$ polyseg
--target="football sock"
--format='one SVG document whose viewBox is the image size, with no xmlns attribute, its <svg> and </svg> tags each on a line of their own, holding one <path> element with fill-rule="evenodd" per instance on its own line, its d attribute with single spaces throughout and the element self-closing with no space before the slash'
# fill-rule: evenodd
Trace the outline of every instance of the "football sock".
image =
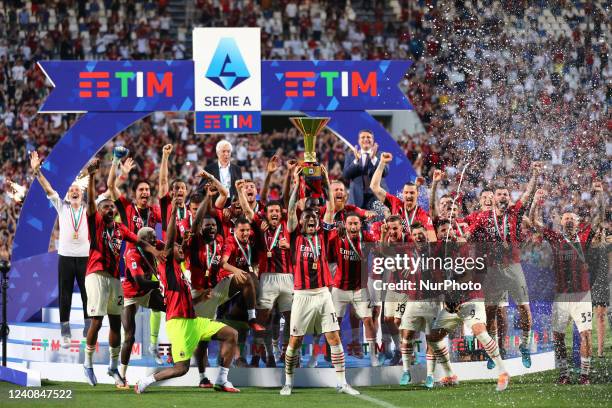
<svg viewBox="0 0 612 408">
<path fill-rule="evenodd" d="M 161 318 L 161 312 L 157 311 L 151 311 L 150 316 L 150 343 L 153 344 L 157 345 L 158 343 L 158 336 L 160 328 Z"/>
<path fill-rule="evenodd" d="M 120 367 L 120 375 L 124 378 L 125 378 L 128 366 L 127 364 L 121 364 Z"/>
<path fill-rule="evenodd" d="M 529 347 L 531 330 L 523 330 L 521 336 L 521 345 L 527 347 Z"/>
<path fill-rule="evenodd" d="M 330 346 L 331 350 L 331 355 L 332 363 L 335 368 L 337 377 L 337 385 L 342 386 L 346 384 L 345 371 L 345 358 L 342 343 L 334 346 Z"/>
<path fill-rule="evenodd" d="M 248 316 L 248 320 L 251 320 L 256 318 L 256 314 L 255 309 L 248 309 L 247 312 Z"/>
<path fill-rule="evenodd" d="M 374 339 L 368 338 L 370 339 L 366 339 L 367 345 L 368 343 L 368 348 L 370 356 L 371 361 L 377 360 L 378 356 L 377 355 L 377 346 L 376 339 Z"/>
<path fill-rule="evenodd" d="M 433 377 L 435 369 L 436 360 L 434 354 L 429 349 L 426 354 L 426 368 L 427 376 L 431 376 Z"/>
<path fill-rule="evenodd" d="M 110 369 L 114 369 L 118 368 L 119 356 L 121 348 L 120 346 L 118 347 L 111 347 L 109 348 L 110 354 L 110 360 L 109 365 Z"/>
<path fill-rule="evenodd" d="M 204 369 L 204 372 L 200 372 L 199 374 L 200 380 L 204 380 L 202 379 L 206 378 L 206 372 Z"/>
<path fill-rule="evenodd" d="M 450 362 L 450 355 L 445 340 L 441 340 L 437 342 L 431 342 L 430 344 L 434 352 L 434 356 L 437 363 L 440 363 L 444 371 L 445 376 L 449 377 L 453 375 L 452 368 Z"/>
<path fill-rule="evenodd" d="M 95 351 L 95 344 L 94 346 L 86 345 L 85 351 L 85 355 L 84 366 L 88 368 L 92 368 L 93 366 L 93 355 Z"/>
<path fill-rule="evenodd" d="M 288 345 L 285 354 L 285 377 L 286 375 L 285 384 L 291 386 L 292 386 L 293 382 L 294 369 L 297 364 L 298 355 L 292 346 Z"/>
<path fill-rule="evenodd" d="M 497 342 L 485 331 L 484 331 L 476 336 L 478 340 L 483 346 L 486 352 L 493 361 L 494 361 L 499 372 L 502 373 L 506 371 L 503 361 L 500 355 L 499 348 Z"/>
<path fill-rule="evenodd" d="M 404 371 L 408 371 L 411 364 L 411 360 L 413 352 L 413 343 L 412 339 L 401 339 L 401 345 L 400 349 L 402 358 L 403 368 Z"/>
<path fill-rule="evenodd" d="M 157 381 L 155 379 L 153 374 L 150 375 L 140 380 L 141 383 L 146 387 L 147 387 Z"/>
<path fill-rule="evenodd" d="M 563 358 L 558 358 L 557 361 L 557 366 L 559 369 L 559 373 L 560 377 L 567 377 L 569 376 L 567 359 Z"/>
<path fill-rule="evenodd" d="M 400 338 L 399 334 L 393 334 L 391 335 L 395 348 L 395 352 L 399 351 L 401 347 Z"/>
<path fill-rule="evenodd" d="M 590 371 L 591 359 L 590 357 L 581 357 L 581 373 L 582 375 L 586 375 L 588 376 Z"/>
<path fill-rule="evenodd" d="M 229 368 L 224 367 L 220 366 L 219 369 L 218 378 L 217 376 L 216 384 L 222 385 L 226 383 L 228 381 L 227 376 L 228 376 Z"/>
</svg>

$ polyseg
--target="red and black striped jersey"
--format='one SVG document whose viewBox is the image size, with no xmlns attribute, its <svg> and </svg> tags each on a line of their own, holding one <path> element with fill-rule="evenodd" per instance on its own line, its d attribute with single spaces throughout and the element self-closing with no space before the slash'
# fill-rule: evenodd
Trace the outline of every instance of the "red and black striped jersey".
<svg viewBox="0 0 612 408">
<path fill-rule="evenodd" d="M 292 273 L 292 265 L 290 259 L 290 249 L 282 249 L 279 244 L 284 241 L 289 244 L 290 238 L 287 227 L 287 223 L 284 218 L 276 228 L 269 227 L 264 233 L 260 228 L 264 218 L 258 214 L 254 214 L 253 223 L 257 238 L 257 244 L 256 246 L 258 254 L 259 266 L 259 274 L 266 273 Z"/>
<path fill-rule="evenodd" d="M 555 275 L 556 286 L 556 293 L 573 293 L 586 292 L 590 290 L 590 280 L 587 261 L 585 255 L 589 249 L 594 235 L 592 228 L 590 226 L 580 231 L 576 236 L 571 238 L 561 233 L 548 229 L 544 230 L 543 236 L 551 245 L 553 256 L 553 267 Z"/>
<path fill-rule="evenodd" d="M 212 242 L 206 242 L 201 234 L 193 234 L 189 240 L 185 249 L 186 256 L 189 260 L 189 269 L 191 273 L 191 284 L 193 288 L 199 290 L 213 288 L 218 282 L 221 269 L 221 263 L 224 240 L 222 236 L 217 234 Z"/>
<path fill-rule="evenodd" d="M 88 215 L 88 221 L 90 248 L 86 274 L 102 271 L 106 272 L 118 279 L 120 278 L 119 264 L 122 241 L 130 242 L 134 244 L 137 242 L 137 235 L 130 231 L 126 225 L 114 221 L 109 225 L 105 224 L 101 215 L 96 211 L 94 214 Z"/>
<path fill-rule="evenodd" d="M 346 204 L 343 209 L 334 212 L 333 220 L 336 225 L 343 224 L 346 219 L 346 215 L 352 212 L 356 213 L 360 218 L 365 218 L 366 214 L 366 210 L 360 208 L 354 205 Z M 325 214 L 327 210 L 327 206 L 321 206 L 319 210 L 320 221 L 324 219 Z"/>
<path fill-rule="evenodd" d="M 294 290 L 314 289 L 324 287 L 329 287 L 331 284 L 331 275 L 329 270 L 326 241 L 328 234 L 325 230 L 319 232 L 312 236 L 306 236 L 296 230 L 290 234 L 291 260 L 293 265 L 294 285 Z"/>
<path fill-rule="evenodd" d="M 233 235 L 225 239 L 222 254 L 222 258 L 228 257 L 227 263 L 246 272 L 250 271 L 249 269 L 257 265 L 257 251 L 254 244 L 254 240 L 252 234 L 249 238 L 247 242 L 239 242 Z M 219 279 L 221 279 L 232 274 L 231 273 L 222 269 L 219 274 Z"/>
<path fill-rule="evenodd" d="M 432 220 L 429 216 L 428 212 L 423 209 L 418 205 L 408 213 L 405 208 L 403 200 L 386 192 L 386 198 L 384 204 L 390 208 L 392 215 L 398 215 L 402 218 L 402 222 L 405 232 L 410 233 L 410 227 L 413 223 L 418 222 L 424 226 L 427 231 L 434 231 L 434 228 Z"/>
<path fill-rule="evenodd" d="M 419 245 L 413 243 L 409 243 L 402 246 L 402 253 L 406 253 L 411 259 L 411 267 L 408 273 L 403 278 L 412 283 L 412 289 L 406 291 L 409 299 L 413 301 L 431 299 L 438 296 L 443 292 L 436 290 L 429 289 L 437 286 L 434 285 L 444 280 L 440 266 L 433 262 L 438 256 L 437 250 L 438 248 L 437 243 L 427 243 Z"/>
<path fill-rule="evenodd" d="M 128 200 L 122 195 L 115 201 L 115 205 L 121 218 L 121 222 L 132 232 L 136 234 L 143 227 L 150 227 L 154 229 L 158 223 L 161 223 L 161 210 L 159 205 L 149 206 L 145 208 L 138 208 L 134 202 Z M 126 245 L 126 251 L 134 246 L 128 242 Z"/>
<path fill-rule="evenodd" d="M 362 279 L 362 264 L 365 269 L 367 260 L 364 257 L 365 250 L 362 246 L 366 243 L 371 243 L 377 241 L 376 237 L 368 232 L 360 232 L 359 236 L 351 239 L 347 236 L 341 239 L 336 228 L 329 235 L 328 241 L 329 253 L 329 261 L 337 263 L 337 269 L 334 277 L 333 286 L 343 290 L 355 290 L 367 287 L 367 279 Z"/>
<path fill-rule="evenodd" d="M 497 215 L 494 210 L 479 212 L 469 227 L 469 232 L 473 240 L 482 242 L 493 243 L 500 243 L 490 250 L 496 249 L 493 254 L 490 254 L 490 259 L 494 260 L 498 263 L 511 264 L 520 262 L 520 242 L 523 240 L 521 232 L 522 219 L 525 212 L 525 207 L 520 199 L 513 205 L 509 206 L 503 214 Z"/>
<path fill-rule="evenodd" d="M 177 318 L 185 318 L 192 319 L 196 318 L 193 306 L 190 287 L 182 272 L 180 264 L 176 262 L 172 253 L 167 256 L 165 263 L 160 263 L 158 267 L 158 273 L 160 281 L 160 289 L 162 293 L 166 307 L 166 320 Z"/>
<path fill-rule="evenodd" d="M 170 219 L 173 210 L 172 205 L 172 199 L 167 192 L 160 200 L 161 223 L 162 227 L 162 238 L 165 242 L 167 228 L 169 224 Z M 180 235 L 182 236 L 184 232 L 184 227 L 182 232 L 180 227 L 182 220 L 187 219 L 190 225 L 192 225 L 192 215 L 188 207 L 184 206 L 178 208 L 176 216 L 177 218 L 177 227 Z"/>
<path fill-rule="evenodd" d="M 125 276 L 122 282 L 123 293 L 126 298 L 131 298 L 140 297 L 146 295 L 150 289 L 144 289 L 139 286 L 136 280 L 136 276 L 142 276 L 147 280 L 151 280 L 153 274 L 157 274 L 157 261 L 152 256 L 150 260 L 145 259 L 146 254 L 137 246 L 133 244 L 132 248 L 126 250 L 125 255 Z"/>
</svg>

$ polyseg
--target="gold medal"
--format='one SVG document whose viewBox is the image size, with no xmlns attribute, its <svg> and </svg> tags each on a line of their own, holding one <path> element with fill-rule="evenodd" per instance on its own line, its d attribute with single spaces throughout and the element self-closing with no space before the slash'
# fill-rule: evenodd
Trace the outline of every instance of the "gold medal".
<svg viewBox="0 0 612 408">
<path fill-rule="evenodd" d="M 78 232 L 75 231 L 73 234 L 73 239 L 78 240 Z"/>
<path fill-rule="evenodd" d="M 249 266 L 248 268 L 250 273 L 254 273 L 254 270 L 252 266 Z"/>
<path fill-rule="evenodd" d="M 315 260 L 312 265 L 312 269 L 315 270 L 317 270 L 318 269 L 317 260 Z"/>
<path fill-rule="evenodd" d="M 270 251 L 267 252 L 267 257 L 270 258 L 272 258 L 272 252 Z"/>
</svg>

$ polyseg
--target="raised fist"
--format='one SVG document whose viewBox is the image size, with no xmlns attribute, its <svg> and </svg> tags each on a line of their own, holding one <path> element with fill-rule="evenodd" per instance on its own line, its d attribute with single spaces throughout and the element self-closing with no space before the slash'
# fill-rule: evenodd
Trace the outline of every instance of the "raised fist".
<svg viewBox="0 0 612 408">
<path fill-rule="evenodd" d="M 444 176 L 445 174 L 442 170 L 436 169 L 435 168 L 433 175 L 433 181 L 436 182 L 440 182 Z"/>
<path fill-rule="evenodd" d="M 42 162 L 39 157 L 37 152 L 36 151 L 32 151 L 30 154 L 30 162 L 32 170 L 37 171 L 40 167 L 42 163 Z"/>
<path fill-rule="evenodd" d="M 268 161 L 267 166 L 267 171 L 268 173 L 272 173 L 276 172 L 279 168 L 279 157 L 276 155 L 275 155 Z"/>
<path fill-rule="evenodd" d="M 87 169 L 87 173 L 90 175 L 94 174 L 99 168 L 100 167 L 100 163 L 99 159 L 95 158 L 88 164 Z"/>
<path fill-rule="evenodd" d="M 386 164 L 392 161 L 393 157 L 392 153 L 384 152 L 381 155 L 381 161 Z"/>
<path fill-rule="evenodd" d="M 172 144 L 167 144 L 163 146 L 162 152 L 164 156 L 168 157 L 172 152 L 173 148 Z"/>
</svg>

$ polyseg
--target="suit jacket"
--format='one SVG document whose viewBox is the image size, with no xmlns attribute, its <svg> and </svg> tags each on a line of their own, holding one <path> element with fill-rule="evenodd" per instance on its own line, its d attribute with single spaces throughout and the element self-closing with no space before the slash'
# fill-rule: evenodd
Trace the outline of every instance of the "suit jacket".
<svg viewBox="0 0 612 408">
<path fill-rule="evenodd" d="M 231 185 L 229 191 L 230 196 L 229 197 L 227 203 L 229 205 L 234 197 L 237 197 L 237 191 L 235 186 L 235 182 L 240 179 L 242 179 L 242 173 L 240 167 L 230 162 L 230 167 Z M 219 180 L 220 180 L 220 173 L 218 161 L 214 161 L 206 166 L 205 170 Z M 204 188 L 205 184 L 205 180 L 203 179 L 198 183 L 197 191 L 202 194 L 205 194 Z"/>
<path fill-rule="evenodd" d="M 348 203 L 364 209 L 369 209 L 368 207 L 375 198 L 373 193 L 369 186 L 373 175 L 377 166 L 380 162 L 380 155 L 376 154 L 378 159 L 375 166 L 370 160 L 365 166 L 362 166 L 361 160 L 354 164 L 355 156 L 350 150 L 346 155 L 343 171 L 343 176 L 345 180 L 349 182 L 349 196 Z M 380 185 L 386 190 L 388 189 L 384 180 L 389 170 L 387 166 L 383 173 L 383 179 Z"/>
</svg>

